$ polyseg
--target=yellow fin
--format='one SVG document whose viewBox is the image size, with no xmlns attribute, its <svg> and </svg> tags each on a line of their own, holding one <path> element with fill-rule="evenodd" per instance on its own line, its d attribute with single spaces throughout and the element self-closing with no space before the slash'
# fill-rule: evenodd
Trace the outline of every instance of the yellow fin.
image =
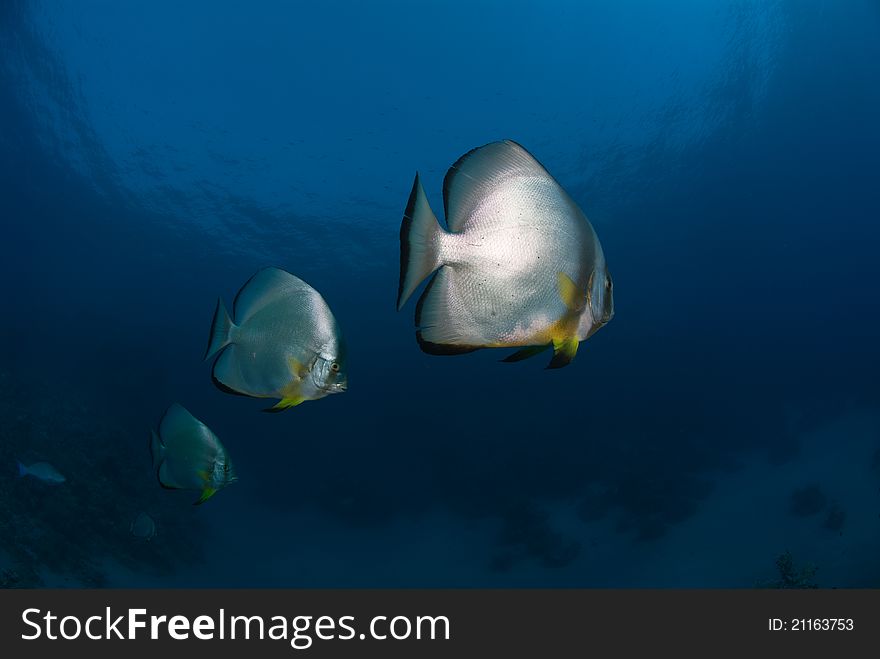
<svg viewBox="0 0 880 659">
<path fill-rule="evenodd" d="M 554 356 L 546 368 L 551 369 L 561 368 L 569 364 L 574 358 L 577 352 L 579 342 L 576 336 L 567 337 L 553 340 Z"/>
<path fill-rule="evenodd" d="M 202 492 L 200 498 L 192 505 L 200 505 L 206 501 L 214 495 L 218 490 L 214 488 L 210 487 L 206 487 Z"/>
<path fill-rule="evenodd" d="M 561 298 L 566 307 L 571 311 L 579 311 L 583 309 L 586 303 L 585 294 L 569 276 L 565 273 L 560 271 L 557 275 L 558 279 L 558 284 Z"/>
<path fill-rule="evenodd" d="M 277 404 L 264 410 L 266 412 L 280 412 L 300 404 L 306 400 L 305 398 L 298 396 L 297 397 L 285 398 L 281 399 Z"/>
</svg>

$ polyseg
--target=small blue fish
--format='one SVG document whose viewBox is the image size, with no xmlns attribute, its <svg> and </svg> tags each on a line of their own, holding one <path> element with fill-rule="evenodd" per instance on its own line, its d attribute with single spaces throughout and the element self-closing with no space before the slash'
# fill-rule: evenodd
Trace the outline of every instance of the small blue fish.
<svg viewBox="0 0 880 659">
<path fill-rule="evenodd" d="M 47 483 L 56 484 L 65 482 L 66 478 L 52 465 L 46 462 L 37 462 L 27 466 L 17 461 L 19 477 L 23 477 L 29 475 L 42 481 Z"/>
</svg>

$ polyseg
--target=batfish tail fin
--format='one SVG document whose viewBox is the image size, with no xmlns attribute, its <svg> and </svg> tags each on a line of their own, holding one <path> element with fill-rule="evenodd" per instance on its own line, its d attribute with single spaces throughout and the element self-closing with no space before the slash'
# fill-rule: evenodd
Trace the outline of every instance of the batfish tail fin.
<svg viewBox="0 0 880 659">
<path fill-rule="evenodd" d="M 401 308 L 421 282 L 440 266 L 439 246 L 440 238 L 444 232 L 429 204 L 417 173 L 400 228 L 400 276 L 397 303 L 397 311 Z"/>
<path fill-rule="evenodd" d="M 158 435 L 155 431 L 151 430 L 150 451 L 152 462 L 155 469 L 164 457 L 164 447 Z"/>
<path fill-rule="evenodd" d="M 221 298 L 219 297 L 213 318 L 209 338 L 209 340 L 204 359 L 206 360 L 231 343 L 232 343 L 231 333 L 234 326 L 233 322 L 224 305 Z"/>
</svg>

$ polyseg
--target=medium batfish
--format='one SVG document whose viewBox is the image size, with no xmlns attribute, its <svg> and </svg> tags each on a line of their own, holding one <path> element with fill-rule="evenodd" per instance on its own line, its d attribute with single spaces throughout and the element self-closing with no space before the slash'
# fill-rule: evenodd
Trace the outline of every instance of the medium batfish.
<svg viewBox="0 0 880 659">
<path fill-rule="evenodd" d="M 158 432 L 152 431 L 150 447 L 153 463 L 160 485 L 168 489 L 184 489 L 201 490 L 201 495 L 194 505 L 204 503 L 219 490 L 238 479 L 226 450 L 214 433 L 202 422 L 195 418 L 181 405 L 174 403 L 168 409 L 160 421 Z"/>
<path fill-rule="evenodd" d="M 222 391 L 255 397 L 281 399 L 277 404 L 265 411 L 277 412 L 310 400 L 346 390 L 345 351 L 341 331 L 327 303 L 315 289 L 294 275 L 277 268 L 266 268 L 257 272 L 241 289 L 235 297 L 232 317 L 227 313 L 222 300 L 218 300 L 205 359 L 222 350 L 213 365 L 213 381 Z"/>
<path fill-rule="evenodd" d="M 401 308 L 423 280 L 436 271 L 417 303 L 415 317 L 417 341 L 423 351 L 430 354 L 460 354 L 483 348 L 524 347 L 502 361 L 519 361 L 552 347 L 555 353 L 547 368 L 565 367 L 575 356 L 578 345 L 613 318 L 613 285 L 597 235 L 582 211 L 546 169 L 518 143 L 503 140 L 474 149 L 460 158 L 447 172 L 442 189 L 447 229 L 441 228 L 429 204 L 417 173 L 400 229 L 401 263 L 397 308 Z"/>
</svg>

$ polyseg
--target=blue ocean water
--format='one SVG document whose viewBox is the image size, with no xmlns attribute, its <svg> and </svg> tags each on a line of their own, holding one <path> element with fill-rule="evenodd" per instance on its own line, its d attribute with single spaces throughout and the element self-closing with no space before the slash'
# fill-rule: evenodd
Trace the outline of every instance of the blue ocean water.
<svg viewBox="0 0 880 659">
<path fill-rule="evenodd" d="M 0 584 L 16 586 L 737 586 L 767 585 L 880 586 L 880 308 L 877 287 L 880 277 L 880 8 L 873 0 L 746 2 L 463 2 L 150 2 L 8 0 L 0 4 L 0 276 L 3 304 L 0 343 Z M 439 214 L 443 175 L 456 158 L 476 146 L 507 137 L 527 146 L 579 203 L 599 234 L 615 283 L 616 315 L 563 370 L 545 371 L 544 358 L 502 365 L 497 349 L 448 358 L 423 354 L 413 338 L 413 303 L 396 313 L 400 222 L 416 170 Z M 262 414 L 267 402 L 231 396 L 214 388 L 203 353 L 217 296 L 228 301 L 256 270 L 269 264 L 289 270 L 322 291 L 342 326 L 349 349 L 349 390 L 278 414 Z M 230 451 L 241 479 L 199 507 L 191 494 L 160 489 L 147 450 L 150 429 L 175 400 L 211 426 Z M 68 478 L 59 486 L 17 476 L 16 461 L 49 461 Z M 156 520 L 156 536 L 148 541 L 130 534 L 130 523 L 143 511 Z M 794 576 L 776 565 L 780 555 L 794 559 Z"/>
</svg>

